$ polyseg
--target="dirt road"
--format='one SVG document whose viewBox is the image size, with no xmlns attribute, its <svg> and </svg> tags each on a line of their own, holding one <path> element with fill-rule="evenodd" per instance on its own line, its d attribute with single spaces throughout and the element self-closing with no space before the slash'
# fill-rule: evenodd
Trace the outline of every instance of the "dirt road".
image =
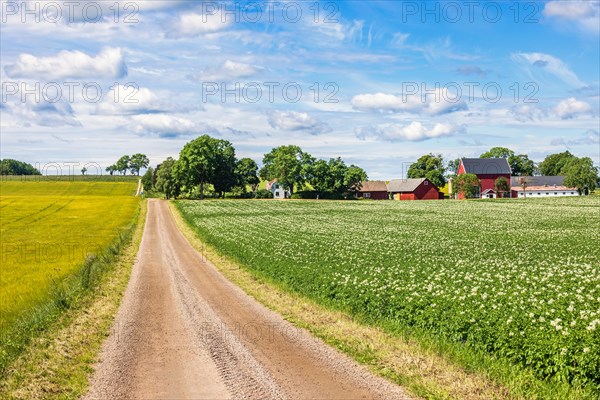
<svg viewBox="0 0 600 400">
<path fill-rule="evenodd" d="M 265 399 L 321 399 L 406 398 L 401 388 L 371 374 L 367 370 L 313 337 L 305 331 L 294 327 L 277 314 L 265 308 L 227 280 L 193 248 L 177 228 L 167 202 L 150 199 L 147 220 L 139 253 L 130 282 L 110 336 L 106 341 L 86 399 L 123 399 L 127 398 L 152 399 L 240 398 Z"/>
</svg>

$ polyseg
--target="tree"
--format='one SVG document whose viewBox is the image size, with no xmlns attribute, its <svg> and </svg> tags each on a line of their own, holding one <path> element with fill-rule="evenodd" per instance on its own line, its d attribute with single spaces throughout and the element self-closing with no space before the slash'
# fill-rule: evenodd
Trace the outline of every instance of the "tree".
<svg viewBox="0 0 600 400">
<path fill-rule="evenodd" d="M 510 193 L 510 186 L 507 178 L 500 176 L 495 181 L 495 186 L 496 194 L 497 192 L 500 196 L 500 197 L 504 198 L 506 193 Z"/>
<path fill-rule="evenodd" d="M 139 176 L 139 173 L 142 168 L 144 168 L 148 167 L 149 163 L 149 158 L 145 155 L 140 153 L 136 153 L 130 157 L 128 165 L 132 173 Z"/>
<path fill-rule="evenodd" d="M 154 175 L 154 171 L 152 167 L 149 167 L 141 179 L 141 182 L 143 186 L 144 191 L 148 191 L 153 189 L 154 183 L 153 179 Z"/>
<path fill-rule="evenodd" d="M 494 147 L 480 156 L 480 158 L 506 158 L 511 169 L 511 176 L 533 176 L 537 170 L 535 163 L 525 154 L 516 155 L 513 150 L 503 147 Z"/>
<path fill-rule="evenodd" d="M 526 197 L 526 189 L 528 185 L 527 184 L 527 180 L 523 177 L 521 177 L 520 180 L 520 186 L 522 187 L 523 191 L 523 196 Z"/>
<path fill-rule="evenodd" d="M 509 157 L 508 161 L 511 167 L 512 172 L 512 176 L 533 176 L 537 171 L 537 167 L 533 160 L 529 159 L 528 155 L 522 154 L 520 155 L 516 155 Z"/>
<path fill-rule="evenodd" d="M 165 194 L 165 198 L 168 199 L 175 197 L 179 192 L 179 184 L 174 176 L 173 169 L 176 162 L 173 158 L 169 157 L 158 166 L 157 167 L 155 189 Z"/>
<path fill-rule="evenodd" d="M 121 174 L 125 175 L 126 173 L 129 168 L 130 157 L 128 155 L 124 155 L 115 163 L 116 171 L 119 171 Z"/>
<path fill-rule="evenodd" d="M 330 191 L 332 186 L 331 179 L 329 164 L 324 160 L 317 160 L 312 166 L 310 183 L 314 190 L 320 194 Z"/>
<path fill-rule="evenodd" d="M 114 172 L 118 171 L 116 165 L 114 164 L 107 167 L 106 166 L 106 170 L 111 176 L 115 173 Z"/>
<path fill-rule="evenodd" d="M 313 163 L 311 167 L 310 178 L 310 183 L 319 194 L 331 193 L 341 195 L 351 195 L 360 189 L 360 183 L 368 178 L 364 170 L 354 165 L 348 167 L 342 159 L 338 158 L 332 158 L 328 161 L 323 160 L 319 160 Z"/>
<path fill-rule="evenodd" d="M 216 164 L 214 176 L 212 177 L 211 182 L 219 197 L 224 197 L 224 193 L 231 191 L 231 189 L 237 185 L 237 176 L 235 172 L 237 161 L 235 155 L 235 150 L 229 141 L 222 140 L 216 140 L 214 149 L 216 158 L 215 159 Z"/>
<path fill-rule="evenodd" d="M 81 170 L 82 175 L 85 175 L 87 171 L 87 168 L 85 167 L 84 166 Z"/>
<path fill-rule="evenodd" d="M 314 162 L 314 158 L 307 153 L 303 152 L 298 146 L 291 145 L 287 146 L 281 146 L 273 149 L 263 157 L 263 167 L 260 171 L 260 177 L 266 180 L 278 179 L 279 183 L 284 187 L 289 189 L 291 195 L 293 194 L 295 186 L 303 185 L 310 177 L 312 166 Z"/>
<path fill-rule="evenodd" d="M 475 174 L 459 174 L 455 180 L 456 192 L 460 194 L 465 198 L 469 198 L 474 197 L 478 190 L 477 190 L 480 186 L 480 182 Z"/>
<path fill-rule="evenodd" d="M 225 140 L 217 139 L 211 137 L 207 135 L 203 135 L 187 143 L 181 151 L 179 160 L 175 164 L 173 168 L 173 172 L 176 179 L 188 189 L 199 184 L 200 194 L 200 198 L 204 200 L 204 188 L 206 184 L 212 183 L 217 191 L 222 192 L 230 189 L 235 182 L 233 175 L 235 167 L 235 152 L 231 143 Z"/>
<path fill-rule="evenodd" d="M 4 159 L 0 161 L 0 175 L 41 175 L 41 173 L 29 163 L 27 163 L 12 159 Z"/>
<path fill-rule="evenodd" d="M 343 160 L 339 158 L 332 158 L 328 161 L 322 160 L 318 160 L 312 163 L 310 173 L 310 183 L 319 194 L 330 193 L 344 193 L 346 189 L 345 180 L 345 175 L 348 168 Z"/>
<path fill-rule="evenodd" d="M 549 176 L 554 176 L 561 175 L 564 167 L 573 159 L 576 157 L 568 151 L 562 153 L 552 154 L 547 156 L 539 165 L 539 170 L 542 175 Z"/>
<path fill-rule="evenodd" d="M 514 151 L 504 147 L 493 147 L 488 151 L 480 155 L 480 158 L 504 158 L 509 159 L 510 157 L 515 155 Z"/>
<path fill-rule="evenodd" d="M 598 179 L 598 169 L 593 164 L 592 159 L 587 157 L 579 158 L 573 157 L 560 172 L 565 175 L 564 185 L 568 187 L 576 187 L 580 195 L 586 193 L 594 193 Z"/>
<path fill-rule="evenodd" d="M 340 157 L 336 158 L 330 158 L 327 164 L 329 172 L 329 189 L 332 193 L 343 194 L 348 191 L 348 187 L 346 183 L 346 174 L 348 170 L 348 167 L 342 159 Z"/>
<path fill-rule="evenodd" d="M 456 158 L 458 159 L 451 160 L 448 162 L 447 167 L 446 169 L 449 174 L 449 176 L 457 176 L 460 165 L 460 158 Z"/>
<path fill-rule="evenodd" d="M 415 163 L 411 164 L 407 173 L 407 178 L 426 178 L 439 188 L 443 187 L 446 182 L 444 175 L 446 170 L 442 156 L 430 153 L 419 158 Z"/>
<path fill-rule="evenodd" d="M 258 177 L 258 167 L 255 161 L 249 158 L 243 158 L 238 160 L 236 164 L 235 172 L 237 184 L 242 190 L 244 194 L 246 191 L 246 187 L 249 185 L 251 188 L 252 193 L 256 193 L 260 180 Z"/>
<path fill-rule="evenodd" d="M 366 181 L 368 178 L 367 173 L 361 168 L 355 165 L 350 165 L 346 171 L 344 178 L 344 182 L 346 189 L 346 193 L 350 196 L 354 196 L 361 188 L 361 182 Z"/>
</svg>

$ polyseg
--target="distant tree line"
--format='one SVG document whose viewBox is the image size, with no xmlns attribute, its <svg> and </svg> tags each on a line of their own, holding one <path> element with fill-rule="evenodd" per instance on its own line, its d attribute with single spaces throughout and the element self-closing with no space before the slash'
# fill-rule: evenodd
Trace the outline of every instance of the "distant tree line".
<svg viewBox="0 0 600 400">
<path fill-rule="evenodd" d="M 0 175 L 41 175 L 40 171 L 35 168 L 30 164 L 12 159 L 2 159 L 0 162 Z"/>
<path fill-rule="evenodd" d="M 107 167 L 106 170 L 111 175 L 117 172 L 125 176 L 129 170 L 132 175 L 139 175 L 140 170 L 148 167 L 149 163 L 149 158 L 144 154 L 138 153 L 131 156 L 125 155 L 119 158 L 117 162 Z"/>
<path fill-rule="evenodd" d="M 512 176 L 533 176 L 537 175 L 552 176 L 565 176 L 564 184 L 569 187 L 575 187 L 581 193 L 594 191 L 596 187 L 600 185 L 598 170 L 593 164 L 592 159 L 585 157 L 579 158 L 567 151 L 560 153 L 548 155 L 543 161 L 537 164 L 525 154 L 516 154 L 513 150 L 503 147 L 494 147 L 479 156 L 482 158 L 506 158 L 512 170 Z M 477 186 L 476 177 L 457 177 L 460 159 L 455 159 L 445 162 L 442 155 L 430 153 L 422 156 L 410 166 L 407 174 L 407 178 L 426 178 L 440 188 L 444 187 L 449 178 L 454 178 L 455 188 L 469 198 L 473 185 Z M 499 178 L 496 182 L 496 191 L 502 193 L 510 192 L 510 184 L 509 180 Z"/>
<path fill-rule="evenodd" d="M 272 193 L 258 190 L 261 179 L 270 181 L 276 180 L 293 195 L 297 190 L 308 189 L 316 195 L 324 196 L 351 197 L 360 187 L 360 183 L 367 178 L 366 172 L 356 165 L 348 165 L 340 158 L 325 160 L 318 160 L 298 147 L 293 145 L 276 147 L 263 156 L 263 167 L 259 170 L 257 163 L 249 158 L 237 159 L 233 145 L 229 141 L 204 135 L 187 143 L 181 151 L 177 160 L 170 157 L 165 160 L 154 169 L 149 168 L 142 180 L 145 190 L 154 190 L 164 194 L 165 198 L 186 197 L 204 199 L 208 192 L 214 197 L 224 197 L 227 192 L 239 197 L 270 197 Z"/>
<path fill-rule="evenodd" d="M 549 155 L 539 165 L 539 170 L 542 175 L 558 175 L 565 176 L 564 185 L 568 187 L 576 187 L 581 195 L 586 191 L 593 193 L 596 187 L 600 185 L 600 181 L 597 168 L 593 165 L 593 160 L 588 157 L 576 157 L 568 151 L 564 151 L 566 152 Z"/>
</svg>

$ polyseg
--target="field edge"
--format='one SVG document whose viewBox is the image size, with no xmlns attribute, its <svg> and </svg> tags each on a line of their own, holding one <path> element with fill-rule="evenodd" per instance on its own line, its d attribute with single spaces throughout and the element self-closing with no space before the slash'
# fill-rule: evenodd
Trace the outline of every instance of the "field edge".
<svg viewBox="0 0 600 400">
<path fill-rule="evenodd" d="M 76 398 L 84 394 L 87 390 L 94 366 L 98 359 L 104 341 L 109 334 L 115 317 L 123 298 L 141 241 L 147 213 L 147 201 L 140 201 L 130 228 L 130 237 L 126 239 L 110 265 L 110 269 L 101 274 L 99 281 L 91 291 L 78 298 L 72 307 L 65 310 L 29 343 L 24 349 L 8 366 L 0 382 L 0 399 L 53 398 Z"/>
</svg>

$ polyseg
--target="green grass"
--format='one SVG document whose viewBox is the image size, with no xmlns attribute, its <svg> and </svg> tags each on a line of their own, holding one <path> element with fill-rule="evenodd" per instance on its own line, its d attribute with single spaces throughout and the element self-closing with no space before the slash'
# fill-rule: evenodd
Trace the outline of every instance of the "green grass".
<svg viewBox="0 0 600 400">
<path fill-rule="evenodd" d="M 177 207 L 202 240 L 276 285 L 307 297 L 330 308 L 340 310 L 393 334 L 414 339 L 472 371 L 482 371 L 507 387 L 512 396 L 520 398 L 593 398 L 598 396 L 600 385 L 600 257 L 597 251 L 600 234 L 597 223 L 600 207 L 597 197 L 565 199 L 492 201 L 400 202 L 233 201 L 177 202 Z"/>
</svg>

